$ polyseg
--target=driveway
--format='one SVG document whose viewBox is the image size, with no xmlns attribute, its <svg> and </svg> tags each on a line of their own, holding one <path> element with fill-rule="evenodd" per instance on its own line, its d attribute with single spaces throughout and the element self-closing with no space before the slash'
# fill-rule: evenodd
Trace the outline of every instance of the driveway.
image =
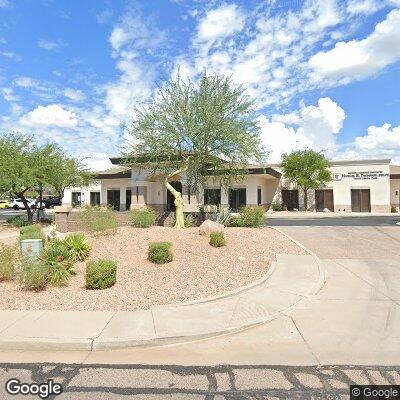
<svg viewBox="0 0 400 400">
<path fill-rule="evenodd" d="M 369 217 L 290 218 L 267 218 L 267 225 L 276 227 L 302 244 L 312 251 L 321 259 L 346 259 L 377 260 L 389 259 L 400 261 L 400 226 L 395 224 L 400 218 L 399 216 L 373 216 Z"/>
</svg>

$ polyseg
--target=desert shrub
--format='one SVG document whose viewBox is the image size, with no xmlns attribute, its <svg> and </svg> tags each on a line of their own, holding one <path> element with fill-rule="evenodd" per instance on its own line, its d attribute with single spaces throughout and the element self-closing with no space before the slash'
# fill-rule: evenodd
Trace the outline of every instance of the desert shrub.
<svg viewBox="0 0 400 400">
<path fill-rule="evenodd" d="M 281 203 L 275 202 L 271 204 L 271 207 L 273 211 L 283 211 L 283 205 Z"/>
<path fill-rule="evenodd" d="M 48 267 L 44 264 L 42 260 L 32 257 L 23 257 L 21 264 L 21 270 L 19 278 L 21 286 L 25 290 L 40 291 L 45 289 L 48 279 Z"/>
<path fill-rule="evenodd" d="M 67 270 L 71 270 L 73 263 L 71 259 L 70 253 L 64 241 L 55 239 L 48 243 L 47 247 L 44 251 L 42 255 L 42 259 L 46 265 L 51 266 L 60 263 L 64 265 Z"/>
<path fill-rule="evenodd" d="M 6 223 L 18 228 L 32 224 L 19 216 L 13 216 L 15 217 L 11 217 L 7 218 Z"/>
<path fill-rule="evenodd" d="M 116 283 L 116 279 L 117 265 L 114 261 L 108 260 L 100 259 L 95 261 L 89 261 L 86 266 L 86 273 L 85 277 L 86 283 L 86 288 L 91 289 L 105 289 L 111 287 Z"/>
<path fill-rule="evenodd" d="M 46 264 L 47 274 L 46 272 L 47 278 L 47 283 L 54 286 L 62 286 L 67 284 L 71 276 L 71 273 L 68 267 L 62 262 L 54 262 L 51 264 Z"/>
<path fill-rule="evenodd" d="M 15 246 L 0 245 L 0 282 L 10 280 L 14 278 L 15 274 L 16 250 Z"/>
<path fill-rule="evenodd" d="M 222 247 L 226 245 L 226 240 L 223 232 L 217 231 L 219 232 L 211 232 L 210 236 L 210 240 L 209 242 L 211 246 L 216 247 Z"/>
<path fill-rule="evenodd" d="M 168 242 L 152 242 L 154 243 L 150 243 L 148 253 L 148 260 L 154 263 L 158 264 L 162 264 L 170 262 L 173 260 L 173 255 L 171 251 L 172 243 Z"/>
<path fill-rule="evenodd" d="M 259 206 L 245 206 L 242 210 L 240 215 L 237 221 L 238 225 L 238 226 L 245 227 L 260 227 L 264 222 L 264 211 L 263 207 Z"/>
<path fill-rule="evenodd" d="M 42 239 L 43 243 L 45 240 L 45 235 L 40 225 L 36 224 L 31 224 L 33 225 L 22 226 L 20 229 L 20 240 L 33 239 Z"/>
<path fill-rule="evenodd" d="M 184 218 L 185 227 L 194 227 L 198 226 L 197 219 L 191 214 L 186 214 Z"/>
<path fill-rule="evenodd" d="M 99 234 L 104 233 L 112 233 L 116 231 L 118 224 L 116 213 L 113 209 L 104 207 L 96 206 L 86 206 L 83 211 L 79 215 L 80 221 L 84 229 L 90 232 Z"/>
<path fill-rule="evenodd" d="M 150 207 L 145 207 L 143 208 L 134 208 L 130 210 L 130 216 L 131 222 L 133 226 L 143 228 L 147 228 L 155 224 L 156 215 L 155 210 Z"/>
<path fill-rule="evenodd" d="M 70 235 L 65 238 L 64 242 L 69 254 L 69 259 L 73 262 L 86 260 L 85 259 L 89 256 L 91 249 L 90 243 L 84 234 L 80 233 L 75 233 Z"/>
<path fill-rule="evenodd" d="M 223 207 L 219 206 L 217 211 L 212 219 L 216 222 L 217 222 L 224 225 L 229 225 L 230 222 L 232 218 L 232 213 L 230 209 L 228 208 Z"/>
</svg>

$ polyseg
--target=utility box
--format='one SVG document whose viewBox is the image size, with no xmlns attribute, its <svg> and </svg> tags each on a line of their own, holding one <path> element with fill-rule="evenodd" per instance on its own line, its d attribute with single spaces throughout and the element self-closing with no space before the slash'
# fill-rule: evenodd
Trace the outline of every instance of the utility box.
<svg viewBox="0 0 400 400">
<path fill-rule="evenodd" d="M 21 248 L 22 255 L 34 258 L 39 258 L 43 250 L 43 240 L 41 239 L 28 239 L 24 240 L 21 240 L 20 244 Z"/>
</svg>

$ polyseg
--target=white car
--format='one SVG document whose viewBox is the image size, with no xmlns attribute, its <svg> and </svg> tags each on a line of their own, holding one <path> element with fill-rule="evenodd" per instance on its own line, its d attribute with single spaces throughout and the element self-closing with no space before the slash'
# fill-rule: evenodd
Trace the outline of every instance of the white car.
<svg viewBox="0 0 400 400">
<path fill-rule="evenodd" d="M 24 204 L 20 198 L 17 198 L 10 201 L 10 207 L 14 209 L 14 210 L 25 209 L 25 205 Z M 28 203 L 29 208 L 34 209 L 36 208 L 35 203 L 35 201 L 31 199 L 26 199 Z"/>
</svg>

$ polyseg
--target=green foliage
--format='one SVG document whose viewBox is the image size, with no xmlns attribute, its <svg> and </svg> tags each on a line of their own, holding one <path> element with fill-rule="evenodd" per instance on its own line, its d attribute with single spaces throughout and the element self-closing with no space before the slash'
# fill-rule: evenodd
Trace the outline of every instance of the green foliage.
<svg viewBox="0 0 400 400">
<path fill-rule="evenodd" d="M 20 228 L 20 227 L 30 225 L 30 222 L 27 221 L 19 216 L 14 216 L 12 217 L 7 218 L 6 223 L 12 225 L 12 226 Z"/>
<path fill-rule="evenodd" d="M 172 243 L 168 242 L 152 242 L 154 243 L 150 243 L 148 253 L 148 260 L 154 263 L 158 264 L 162 264 L 170 262 L 173 260 L 173 255 L 171 251 Z"/>
<path fill-rule="evenodd" d="M 246 227 L 259 227 L 263 225 L 264 221 L 264 214 L 265 212 L 262 206 L 246 206 L 241 210 L 240 221 L 241 226 Z"/>
<path fill-rule="evenodd" d="M 324 186 L 333 179 L 332 178 L 329 168 L 329 162 L 323 154 L 312 150 L 300 150 L 287 154 L 283 154 L 282 159 L 282 167 L 286 178 L 296 184 L 296 186 L 303 190 L 305 201 L 305 207 L 307 211 L 307 193 L 309 189 L 318 189 Z"/>
<path fill-rule="evenodd" d="M 51 264 L 46 264 L 47 270 L 47 283 L 53 286 L 63 286 L 67 284 L 71 276 L 71 272 L 64 263 L 60 262 L 55 262 L 50 265 Z"/>
<path fill-rule="evenodd" d="M 0 192 L 6 192 L 11 197 L 23 199 L 27 197 L 27 193 L 32 192 L 36 189 L 47 186 L 53 187 L 62 198 L 64 187 L 82 184 L 88 182 L 90 178 L 89 174 L 83 168 L 79 162 L 72 158 L 67 157 L 59 146 L 53 143 L 49 143 L 42 145 L 38 145 L 34 137 L 16 133 L 7 133 L 0 136 Z M 28 221 L 32 221 L 33 213 L 31 209 L 27 208 Z"/>
<path fill-rule="evenodd" d="M 42 239 L 43 243 L 45 240 L 45 235 L 40 225 L 38 224 L 30 224 L 32 225 L 22 226 L 20 229 L 20 234 L 19 236 L 20 240 L 33 239 Z"/>
<path fill-rule="evenodd" d="M 281 203 L 275 202 L 271 204 L 271 207 L 273 211 L 283 211 L 283 205 Z"/>
<path fill-rule="evenodd" d="M 155 210 L 150 207 L 145 207 L 143 208 L 133 208 L 130 212 L 130 218 L 133 226 L 143 228 L 147 228 L 155 224 L 156 215 Z"/>
<path fill-rule="evenodd" d="M 71 270 L 72 266 L 72 262 L 71 258 L 70 253 L 64 241 L 55 239 L 55 240 L 50 241 L 43 253 L 42 258 L 45 264 L 51 266 L 57 264 L 63 264 L 67 270 Z"/>
<path fill-rule="evenodd" d="M 232 213 L 230 209 L 228 208 L 222 207 L 218 207 L 218 209 L 215 215 L 214 220 L 214 221 L 224 225 L 228 226 L 232 218 Z"/>
<path fill-rule="evenodd" d="M 17 255 L 15 246 L 9 246 L 0 244 L 0 282 L 3 281 L 12 280 L 15 275 L 15 267 Z"/>
<path fill-rule="evenodd" d="M 265 152 L 261 145 L 260 130 L 254 110 L 254 102 L 246 96 L 244 87 L 234 85 L 231 79 L 222 75 L 210 75 L 204 74 L 198 82 L 184 81 L 179 77 L 162 87 L 155 95 L 152 103 L 148 106 L 135 110 L 136 118 L 128 129 L 132 137 L 132 147 L 127 161 L 133 161 L 166 175 L 176 171 L 186 171 L 189 186 L 194 187 L 207 179 L 205 170 L 219 170 L 217 178 L 226 183 L 236 179 L 238 174 L 245 173 L 244 169 L 240 171 L 234 169 L 248 164 L 250 159 L 260 161 L 264 158 Z"/>
<path fill-rule="evenodd" d="M 73 262 L 86 260 L 85 259 L 89 256 L 91 249 L 90 243 L 88 241 L 85 235 L 81 233 L 75 233 L 66 237 L 64 241 L 66 247 L 69 253 L 69 259 Z"/>
<path fill-rule="evenodd" d="M 31 257 L 23 257 L 21 265 L 21 272 L 19 277 L 21 286 L 25 290 L 40 291 L 45 289 L 48 281 L 48 267 L 44 264 L 42 260 Z"/>
<path fill-rule="evenodd" d="M 116 283 L 116 279 L 117 265 L 114 261 L 108 260 L 98 259 L 100 260 L 92 261 L 88 262 L 86 268 L 86 273 L 85 277 L 86 281 L 86 289 L 105 289 L 111 287 Z"/>
<path fill-rule="evenodd" d="M 97 206 L 86 206 L 83 210 L 79 215 L 80 221 L 83 225 L 84 229 L 90 232 L 99 234 L 106 233 L 111 233 L 115 232 L 118 226 L 117 216 L 115 211 L 110 208 L 103 207 Z"/>
<path fill-rule="evenodd" d="M 226 240 L 223 232 L 211 232 L 210 236 L 210 240 L 209 242 L 211 246 L 216 247 L 222 247 L 226 245 Z"/>
</svg>

